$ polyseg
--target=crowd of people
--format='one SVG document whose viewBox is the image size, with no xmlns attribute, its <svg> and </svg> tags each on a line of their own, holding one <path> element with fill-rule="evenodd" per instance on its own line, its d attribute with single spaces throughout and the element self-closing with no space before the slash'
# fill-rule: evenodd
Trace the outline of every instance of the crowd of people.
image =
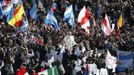
<svg viewBox="0 0 134 75">
<path fill-rule="evenodd" d="M 86 1 L 80 0 L 42 0 L 42 3 L 44 7 L 44 9 L 38 8 L 38 18 L 35 20 L 30 17 L 28 13 L 32 5 L 32 1 L 30 0 L 22 0 L 24 6 L 27 17 L 29 22 L 29 25 L 26 32 L 18 32 L 16 28 L 12 27 L 6 23 L 5 16 L 0 20 L 0 75 L 13 75 L 17 74 L 17 73 L 22 66 L 25 66 L 26 69 L 29 74 L 30 75 L 34 75 L 39 72 L 43 69 L 44 70 L 48 69 L 53 66 L 58 66 L 59 71 L 60 75 L 117 75 L 115 74 L 126 75 L 132 75 L 130 71 L 127 70 L 121 74 L 117 72 L 112 69 L 108 69 L 106 66 L 105 60 L 107 53 L 107 51 L 110 51 L 111 55 L 117 57 L 116 51 L 120 50 L 127 51 L 133 51 L 134 49 L 134 0 L 84 0 Z M 89 26 L 90 34 L 88 34 L 82 30 L 80 28 L 78 23 L 77 22 L 77 18 L 80 10 L 84 5 L 90 8 L 90 11 L 94 17 L 96 22 L 96 26 L 93 26 L 93 25 L 92 21 L 90 28 Z M 107 14 L 110 20 L 110 24 L 112 24 L 119 18 L 120 14 L 123 14 L 123 25 L 121 29 L 120 27 L 120 32 L 115 28 L 111 34 L 110 36 L 105 36 L 105 35 L 101 29 L 101 25 L 103 21 L 105 14 Z M 50 25 L 48 25 L 44 24 L 44 19 L 47 14 L 46 10 L 50 9 L 51 6 L 54 1 L 57 5 L 57 8 L 54 13 L 57 19 L 60 26 L 60 30 L 56 30 Z M 71 5 L 69 4 L 73 4 L 74 8 L 74 13 L 76 18 L 76 22 L 75 27 L 71 27 L 67 23 L 63 21 L 63 17 L 66 6 Z M 87 73 L 86 71 L 88 67 L 89 72 Z"/>
</svg>

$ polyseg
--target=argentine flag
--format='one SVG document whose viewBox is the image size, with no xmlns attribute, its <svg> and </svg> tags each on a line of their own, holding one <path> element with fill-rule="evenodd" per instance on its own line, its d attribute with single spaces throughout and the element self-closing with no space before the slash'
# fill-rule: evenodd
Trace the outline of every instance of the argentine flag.
<svg viewBox="0 0 134 75">
<path fill-rule="evenodd" d="M 13 6 L 13 4 L 8 5 L 10 6 L 4 6 L 0 7 L 2 8 L 2 12 L 5 16 L 6 15 L 12 10 Z"/>
<path fill-rule="evenodd" d="M 73 6 L 71 5 L 67 7 L 65 12 L 64 15 L 64 21 L 66 21 L 72 26 L 74 26 L 75 22 L 75 20 L 73 10 Z"/>
<path fill-rule="evenodd" d="M 32 8 L 31 8 L 29 13 L 31 18 L 36 19 L 37 17 L 37 7 L 35 3 L 34 3 Z"/>
<path fill-rule="evenodd" d="M 48 13 L 45 20 L 44 21 L 45 24 L 53 25 L 54 29 L 59 29 L 59 26 L 57 20 L 52 12 L 48 12 Z"/>
</svg>

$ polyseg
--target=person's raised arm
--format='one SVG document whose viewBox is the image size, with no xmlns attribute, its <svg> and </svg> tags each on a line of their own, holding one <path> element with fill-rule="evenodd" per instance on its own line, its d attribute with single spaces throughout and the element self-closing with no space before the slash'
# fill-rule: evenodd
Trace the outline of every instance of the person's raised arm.
<svg viewBox="0 0 134 75">
<path fill-rule="evenodd" d="M 4 65 L 4 61 L 0 60 L 0 61 L 2 64 L 0 66 L 0 70 Z"/>
</svg>

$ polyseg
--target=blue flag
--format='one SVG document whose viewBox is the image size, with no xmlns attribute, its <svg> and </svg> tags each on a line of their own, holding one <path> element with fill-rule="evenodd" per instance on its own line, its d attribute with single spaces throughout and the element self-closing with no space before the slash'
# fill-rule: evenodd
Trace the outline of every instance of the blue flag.
<svg viewBox="0 0 134 75">
<path fill-rule="evenodd" d="M 37 17 L 37 4 L 36 6 L 35 1 L 33 5 L 32 7 L 33 8 L 31 8 L 29 13 L 31 18 L 36 19 Z"/>
<path fill-rule="evenodd" d="M 3 16 L 1 7 L 0 6 L 0 20 Z"/>
<path fill-rule="evenodd" d="M 7 15 L 7 22 L 12 19 L 13 15 L 13 8 L 12 11 L 11 9 Z"/>
<path fill-rule="evenodd" d="M 64 15 L 64 21 L 66 21 L 72 26 L 74 26 L 75 22 L 75 19 L 73 11 L 73 6 L 71 5 L 67 7 L 65 12 Z"/>
<path fill-rule="evenodd" d="M 126 69 L 129 69 L 127 70 L 132 69 L 133 65 L 133 57 L 134 57 L 132 53 L 133 52 L 118 52 L 118 57 L 119 63 L 117 67 L 117 71 L 120 72 L 125 72 Z"/>
<path fill-rule="evenodd" d="M 54 29 L 59 29 L 59 26 L 57 20 L 52 12 L 48 12 L 48 13 L 45 20 L 44 21 L 45 24 L 48 24 L 53 25 Z"/>
<path fill-rule="evenodd" d="M 8 5 L 10 6 L 4 6 L 0 7 L 2 8 L 2 12 L 5 16 L 6 15 L 13 9 L 13 4 Z"/>
</svg>

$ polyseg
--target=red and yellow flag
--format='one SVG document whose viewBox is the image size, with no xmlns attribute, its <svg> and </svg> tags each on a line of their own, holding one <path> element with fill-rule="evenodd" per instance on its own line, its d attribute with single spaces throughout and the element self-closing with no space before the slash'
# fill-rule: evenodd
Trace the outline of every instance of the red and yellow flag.
<svg viewBox="0 0 134 75">
<path fill-rule="evenodd" d="M 13 14 L 13 18 L 12 16 L 11 20 L 9 20 L 8 24 L 14 27 L 18 24 L 17 23 L 21 21 L 23 17 L 24 11 L 23 5 L 20 5 L 20 6 L 16 8 Z"/>
<path fill-rule="evenodd" d="M 118 30 L 121 26 L 122 28 L 123 22 L 122 14 L 121 14 L 118 21 Z"/>
</svg>

